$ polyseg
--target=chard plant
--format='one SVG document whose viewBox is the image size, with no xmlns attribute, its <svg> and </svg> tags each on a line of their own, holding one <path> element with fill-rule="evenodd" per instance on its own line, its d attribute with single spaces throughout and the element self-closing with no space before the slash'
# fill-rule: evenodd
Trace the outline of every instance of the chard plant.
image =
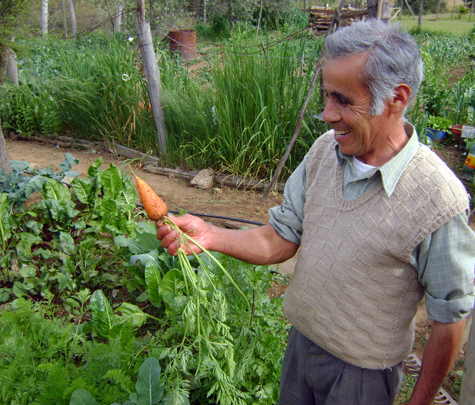
<svg viewBox="0 0 475 405">
<path fill-rule="evenodd" d="M 276 275 L 266 267 L 249 265 L 220 254 L 171 257 L 163 250 L 155 236 L 155 224 L 146 221 L 136 222 L 140 217 L 132 203 L 136 198 L 129 178 L 113 165 L 102 171 L 100 158 L 89 169 L 86 179 L 75 178 L 69 187 L 47 176 L 39 192 L 43 199 L 24 208 L 10 206 L 7 192 L 0 194 L 0 230 L 2 238 L 0 272 L 0 298 L 6 307 L 0 313 L 0 403 L 70 404 L 78 402 L 108 405 L 115 403 L 145 404 L 142 393 L 164 391 L 152 403 L 167 404 L 239 404 L 248 403 L 271 404 L 277 402 L 282 361 L 288 327 L 281 312 L 282 300 L 270 300 L 266 293 Z M 138 389 L 141 378 L 140 364 L 149 369 L 149 386 Z"/>
</svg>

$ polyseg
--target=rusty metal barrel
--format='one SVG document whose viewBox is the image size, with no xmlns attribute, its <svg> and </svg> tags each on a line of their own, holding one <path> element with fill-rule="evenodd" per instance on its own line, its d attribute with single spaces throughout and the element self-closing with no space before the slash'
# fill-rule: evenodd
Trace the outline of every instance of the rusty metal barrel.
<svg viewBox="0 0 475 405">
<path fill-rule="evenodd" d="M 178 30 L 176 31 L 169 31 L 168 35 L 170 43 L 170 50 L 173 52 L 177 52 L 181 54 L 184 61 L 189 60 L 196 58 L 197 54 L 196 35 L 196 31 L 192 30 Z"/>
</svg>

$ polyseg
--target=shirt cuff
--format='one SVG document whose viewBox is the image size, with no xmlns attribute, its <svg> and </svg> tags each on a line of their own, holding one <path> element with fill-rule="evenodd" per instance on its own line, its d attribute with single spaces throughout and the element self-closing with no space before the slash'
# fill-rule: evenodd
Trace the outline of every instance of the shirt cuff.
<svg viewBox="0 0 475 405">
<path fill-rule="evenodd" d="M 450 323 L 459 321 L 468 316 L 474 307 L 475 297 L 475 293 L 472 293 L 459 298 L 453 298 L 449 301 L 435 298 L 426 292 L 425 297 L 427 313 L 429 319 L 442 323 Z"/>
<path fill-rule="evenodd" d="M 301 227 L 301 222 L 297 215 L 290 210 L 286 210 L 281 206 L 270 208 L 269 213 L 270 215 L 269 224 L 274 227 L 274 228 L 279 235 L 285 239 L 298 245 L 300 245 L 302 233 Z"/>
</svg>

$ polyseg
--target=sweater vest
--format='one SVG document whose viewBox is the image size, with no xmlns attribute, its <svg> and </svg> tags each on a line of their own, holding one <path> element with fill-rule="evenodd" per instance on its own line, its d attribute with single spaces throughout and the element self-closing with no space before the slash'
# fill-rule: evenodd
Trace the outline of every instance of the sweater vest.
<svg viewBox="0 0 475 405">
<path fill-rule="evenodd" d="M 375 185 L 354 200 L 345 200 L 342 195 L 344 165 L 339 166 L 335 153 L 335 143 L 332 130 L 317 139 L 307 156 L 307 185 L 305 198 L 302 239 L 295 270 L 284 298 L 284 312 L 291 324 L 312 341 L 331 354 L 355 366 L 372 369 L 387 369 L 404 360 L 411 350 L 414 339 L 414 316 L 423 295 L 423 288 L 418 279 L 417 271 L 410 263 L 411 254 L 417 245 L 438 228 L 468 208 L 468 196 L 465 188 L 449 168 L 426 146 L 422 145 L 404 170 L 392 196 L 388 197 L 381 182 Z"/>
</svg>

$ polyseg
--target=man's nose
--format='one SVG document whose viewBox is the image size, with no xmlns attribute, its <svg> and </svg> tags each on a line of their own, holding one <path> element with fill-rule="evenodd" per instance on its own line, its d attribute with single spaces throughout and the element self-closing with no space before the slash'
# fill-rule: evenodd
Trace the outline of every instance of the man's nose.
<svg viewBox="0 0 475 405">
<path fill-rule="evenodd" d="M 341 116 L 333 101 L 329 99 L 327 99 L 325 104 L 325 108 L 322 115 L 323 120 L 328 123 L 336 122 L 340 120 Z"/>
</svg>

